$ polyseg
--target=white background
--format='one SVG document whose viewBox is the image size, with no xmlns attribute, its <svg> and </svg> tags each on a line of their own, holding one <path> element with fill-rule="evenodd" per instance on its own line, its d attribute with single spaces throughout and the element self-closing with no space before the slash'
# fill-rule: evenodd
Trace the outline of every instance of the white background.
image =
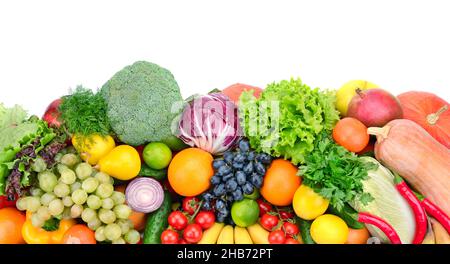
<svg viewBox="0 0 450 264">
<path fill-rule="evenodd" d="M 148 60 L 171 70 L 178 82 L 185 97 L 193 93 L 200 93 L 239 82 L 264 87 L 267 83 L 292 77 L 301 77 L 306 84 L 326 88 L 338 88 L 347 81 L 354 79 L 367 79 L 396 94 L 410 90 L 429 90 L 450 101 L 450 19 L 448 1 L 400 1 L 350 1 L 346 0 L 332 1 L 267 1 L 231 0 L 139 1 L 49 0 L 30 1 L 0 1 L 0 100 L 9 106 L 18 102 L 35 114 L 42 114 L 48 103 L 79 84 L 95 89 L 102 86 L 115 72 L 137 60 Z"/>
</svg>

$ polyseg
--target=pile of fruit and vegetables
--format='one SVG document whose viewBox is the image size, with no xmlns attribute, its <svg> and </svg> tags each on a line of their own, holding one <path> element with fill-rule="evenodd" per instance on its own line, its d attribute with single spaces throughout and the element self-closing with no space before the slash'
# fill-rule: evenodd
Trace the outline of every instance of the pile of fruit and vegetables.
<svg viewBox="0 0 450 264">
<path fill-rule="evenodd" d="M 52 102 L 42 118 L 30 114 L 20 105 L 10 107 L 0 104 L 0 243 L 57 244 L 360 244 L 372 243 L 393 244 L 450 244 L 450 111 L 448 102 L 433 93 L 414 91 L 394 95 L 375 84 L 360 80 L 350 81 L 337 90 L 313 88 L 294 78 L 270 83 L 265 89 L 238 83 L 221 90 L 216 89 L 208 94 L 196 94 L 183 99 L 178 84 L 170 71 L 152 63 L 140 61 L 121 69 L 97 91 L 79 86 Z"/>
</svg>

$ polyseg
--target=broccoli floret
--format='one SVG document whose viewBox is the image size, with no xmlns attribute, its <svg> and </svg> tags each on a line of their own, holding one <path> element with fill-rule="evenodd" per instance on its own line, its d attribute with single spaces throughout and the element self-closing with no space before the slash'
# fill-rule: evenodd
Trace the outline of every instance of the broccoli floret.
<svg viewBox="0 0 450 264">
<path fill-rule="evenodd" d="M 171 122 L 177 114 L 171 112 L 172 104 L 182 100 L 182 97 L 178 85 L 170 71 L 155 64 L 144 61 L 138 61 L 116 73 L 108 82 L 103 85 L 100 92 L 105 99 L 108 105 L 107 114 L 112 128 L 115 133 L 122 142 L 135 146 L 141 145 L 147 142 L 154 141 L 160 141 L 172 135 L 171 128 Z"/>
</svg>

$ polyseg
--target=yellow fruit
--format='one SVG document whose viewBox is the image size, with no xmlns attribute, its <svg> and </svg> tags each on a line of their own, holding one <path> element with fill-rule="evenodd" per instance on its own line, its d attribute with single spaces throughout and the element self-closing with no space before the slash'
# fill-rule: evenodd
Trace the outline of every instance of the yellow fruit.
<svg viewBox="0 0 450 264">
<path fill-rule="evenodd" d="M 358 88 L 362 90 L 372 89 L 374 88 L 378 88 L 380 87 L 370 82 L 362 80 L 353 80 L 346 83 L 337 91 L 336 96 L 336 106 L 337 110 L 342 114 L 340 115 L 346 117 L 347 113 L 348 106 L 351 100 L 356 93 L 356 89 Z"/>
<path fill-rule="evenodd" d="M 115 148 L 99 161 L 98 166 L 101 171 L 117 179 L 126 181 L 131 179 L 137 176 L 140 170 L 141 166 L 141 162 L 139 154 L 136 149 L 130 146 L 126 145 L 120 145 Z"/>
<path fill-rule="evenodd" d="M 310 188 L 305 185 L 301 185 L 296 191 L 294 195 L 293 202 L 293 208 L 297 216 L 303 219 L 307 220 L 311 220 L 325 213 L 329 205 L 329 201 L 325 199 Z"/>
<path fill-rule="evenodd" d="M 344 244 L 346 241 L 349 233 L 349 229 L 345 221 L 338 217 L 334 215 L 328 214 L 320 216 L 313 221 L 310 231 L 312 239 L 318 244 Z"/>
<path fill-rule="evenodd" d="M 217 240 L 217 244 L 234 244 L 234 230 L 232 226 L 230 225 L 226 225 L 222 230 Z"/>
<path fill-rule="evenodd" d="M 97 164 L 99 160 L 108 154 L 111 150 L 115 148 L 115 144 L 114 139 L 110 136 L 102 136 L 98 135 L 86 136 L 75 135 L 72 139 L 72 143 L 76 150 L 79 152 L 82 159 L 92 165 Z"/>
<path fill-rule="evenodd" d="M 214 225 L 208 229 L 203 232 L 203 235 L 201 239 L 198 243 L 199 244 L 216 244 L 216 243 L 221 232 L 224 226 L 224 224 L 222 223 L 214 223 Z"/>
<path fill-rule="evenodd" d="M 247 226 L 247 231 L 248 231 L 252 240 L 254 244 L 269 244 L 268 238 L 269 236 L 269 232 L 263 228 L 260 224 L 257 223 L 248 227 Z"/>
<path fill-rule="evenodd" d="M 234 230 L 234 234 L 235 244 L 253 244 L 253 242 L 246 228 L 235 226 Z"/>
</svg>

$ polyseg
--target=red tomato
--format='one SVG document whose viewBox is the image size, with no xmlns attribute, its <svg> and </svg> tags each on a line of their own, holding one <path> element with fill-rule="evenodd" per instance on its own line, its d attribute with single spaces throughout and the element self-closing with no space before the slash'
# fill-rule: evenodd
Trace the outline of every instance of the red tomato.
<svg viewBox="0 0 450 264">
<path fill-rule="evenodd" d="M 280 217 L 282 220 L 293 219 L 294 215 L 293 212 L 287 211 L 279 211 Z"/>
<path fill-rule="evenodd" d="M 201 226 L 203 230 L 209 229 L 215 222 L 215 216 L 213 212 L 209 211 L 200 211 L 195 218 L 195 223 L 200 225 Z"/>
<path fill-rule="evenodd" d="M 269 231 L 272 231 L 278 224 L 279 220 L 277 216 L 266 213 L 260 218 L 260 222 L 262 227 Z"/>
<path fill-rule="evenodd" d="M 180 238 L 179 242 L 177 243 L 180 244 L 188 244 L 186 240 L 184 238 Z"/>
<path fill-rule="evenodd" d="M 94 231 L 93 231 L 85 225 L 81 224 L 77 224 L 68 229 L 64 235 L 62 242 L 64 244 L 96 244 L 95 233 Z"/>
<path fill-rule="evenodd" d="M 299 241 L 293 238 L 287 238 L 285 242 L 285 244 L 300 244 Z"/>
<path fill-rule="evenodd" d="M 183 199 L 182 203 L 182 207 L 183 211 L 184 211 L 190 215 L 193 215 L 197 209 L 198 209 L 200 200 L 196 197 L 187 197 Z"/>
<path fill-rule="evenodd" d="M 261 199 L 257 199 L 257 201 L 260 211 L 259 215 L 260 217 L 266 213 L 270 212 L 272 210 L 272 206 L 269 203 L 265 202 Z"/>
<path fill-rule="evenodd" d="M 284 244 L 286 240 L 286 238 L 285 233 L 281 230 L 275 230 L 270 233 L 268 239 L 270 244 Z"/>
<path fill-rule="evenodd" d="M 287 235 L 292 237 L 298 234 L 299 233 L 299 229 L 297 225 L 293 223 L 288 222 L 284 222 L 283 224 L 283 228 L 286 234 Z"/>
<path fill-rule="evenodd" d="M 200 241 L 202 237 L 203 234 L 201 226 L 197 224 L 190 224 L 184 229 L 183 234 L 183 238 L 189 243 L 196 243 Z"/>
<path fill-rule="evenodd" d="M 164 231 L 163 232 L 161 235 L 161 243 L 164 244 L 178 244 L 179 239 L 179 235 L 176 231 L 168 229 Z"/>
<path fill-rule="evenodd" d="M 141 145 L 134 148 L 138 151 L 140 157 L 141 163 L 144 163 L 145 162 L 143 158 L 143 151 L 145 147 L 145 145 Z"/>
<path fill-rule="evenodd" d="M 184 229 L 188 224 L 188 220 L 187 218 L 182 212 L 178 211 L 174 211 L 169 215 L 168 220 L 169 225 L 175 229 L 180 231 Z"/>
<path fill-rule="evenodd" d="M 346 117 L 337 122 L 333 130 L 332 135 L 335 142 L 352 152 L 360 152 L 368 145 L 370 137 L 367 131 L 367 127 L 360 121 L 354 118 L 350 117 Z"/>
</svg>

